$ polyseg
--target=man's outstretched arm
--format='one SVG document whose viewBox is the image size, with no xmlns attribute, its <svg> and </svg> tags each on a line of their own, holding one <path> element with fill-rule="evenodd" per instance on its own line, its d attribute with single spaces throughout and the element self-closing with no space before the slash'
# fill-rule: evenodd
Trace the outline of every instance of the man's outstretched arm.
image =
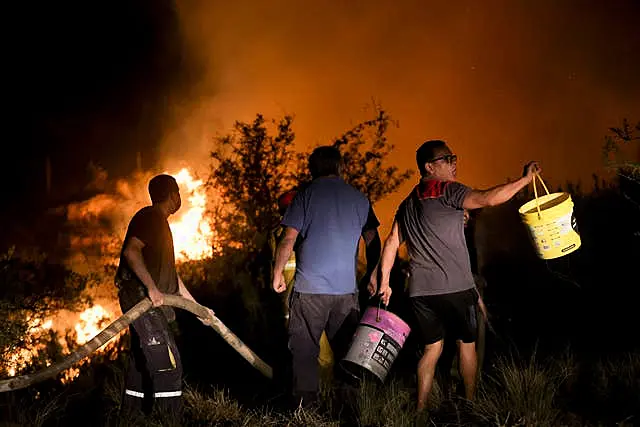
<svg viewBox="0 0 640 427">
<path fill-rule="evenodd" d="M 499 205 L 508 201 L 531 182 L 535 175 L 542 171 L 537 162 L 529 162 L 526 166 L 522 177 L 516 181 L 496 186 L 487 190 L 472 190 L 465 198 L 463 204 L 463 209 L 477 209 L 486 207 Z"/>
</svg>

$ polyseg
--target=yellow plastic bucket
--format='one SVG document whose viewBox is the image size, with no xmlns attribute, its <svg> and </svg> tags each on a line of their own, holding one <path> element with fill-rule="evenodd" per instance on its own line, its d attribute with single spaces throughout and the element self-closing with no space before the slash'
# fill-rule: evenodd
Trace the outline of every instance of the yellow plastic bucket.
<svg viewBox="0 0 640 427">
<path fill-rule="evenodd" d="M 550 194 L 540 175 L 535 174 L 533 181 L 535 199 L 523 204 L 519 210 L 521 219 L 527 227 L 536 248 L 538 256 L 543 259 L 554 259 L 576 251 L 581 245 L 581 240 L 577 230 L 577 225 L 573 210 L 574 205 L 570 195 L 564 192 Z M 539 179 L 547 194 L 538 197 L 535 178 Z"/>
</svg>

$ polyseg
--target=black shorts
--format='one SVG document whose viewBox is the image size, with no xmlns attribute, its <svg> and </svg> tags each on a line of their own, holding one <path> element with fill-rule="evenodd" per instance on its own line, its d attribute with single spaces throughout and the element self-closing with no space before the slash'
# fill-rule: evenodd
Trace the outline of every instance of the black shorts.
<svg viewBox="0 0 640 427">
<path fill-rule="evenodd" d="M 411 297 L 410 302 L 415 322 L 414 328 L 424 345 L 431 344 L 445 338 L 460 340 L 465 343 L 475 342 L 477 338 L 477 307 L 478 296 L 476 290 L 472 289 L 449 294 Z"/>
</svg>

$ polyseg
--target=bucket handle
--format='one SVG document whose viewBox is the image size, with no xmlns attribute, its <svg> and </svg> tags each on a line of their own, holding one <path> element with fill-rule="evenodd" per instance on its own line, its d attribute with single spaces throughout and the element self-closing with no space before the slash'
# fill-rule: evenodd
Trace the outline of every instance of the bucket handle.
<svg viewBox="0 0 640 427">
<path fill-rule="evenodd" d="M 536 206 L 538 213 L 538 218 L 541 219 L 541 214 L 537 189 L 536 184 L 536 178 L 539 179 L 547 195 L 550 194 L 544 182 L 540 176 L 540 175 L 536 173 L 532 181 L 533 183 L 534 194 L 536 202 Z"/>
<path fill-rule="evenodd" d="M 376 322 L 380 322 L 381 320 L 379 316 L 379 311 L 382 304 L 382 298 L 379 298 L 378 307 L 377 306 L 376 317 Z M 383 304 L 385 305 L 385 309 L 387 308 L 387 304 Z"/>
</svg>

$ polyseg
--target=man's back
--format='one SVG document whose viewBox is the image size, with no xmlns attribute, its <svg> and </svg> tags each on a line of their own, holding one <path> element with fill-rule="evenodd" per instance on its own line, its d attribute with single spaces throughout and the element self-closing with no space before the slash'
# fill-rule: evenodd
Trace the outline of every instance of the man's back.
<svg viewBox="0 0 640 427">
<path fill-rule="evenodd" d="M 123 245 L 123 251 L 131 237 L 136 237 L 145 244 L 142 253 L 145 265 L 159 290 L 164 293 L 171 294 L 177 293 L 178 287 L 172 234 L 167 221 L 158 210 L 152 206 L 148 206 L 139 210 L 134 216 L 129 224 Z M 126 259 L 121 252 L 118 275 L 117 279 L 125 281 L 130 280 L 140 281 L 133 275 Z"/>
<path fill-rule="evenodd" d="M 431 180 L 421 182 L 403 202 L 396 215 L 402 239 L 406 241 L 410 259 L 411 276 L 409 280 L 410 296 L 447 294 L 466 290 L 473 287 L 469 256 L 464 236 L 464 223 L 462 205 L 465 196 L 471 189 L 459 183 Z"/>
<path fill-rule="evenodd" d="M 356 289 L 356 258 L 359 239 L 368 219 L 377 226 L 377 220 L 373 214 L 368 199 L 360 192 L 337 177 L 323 177 L 315 179 L 309 186 L 297 194 L 282 221 L 283 225 L 294 228 L 299 231 L 301 242 L 297 251 L 297 263 L 295 288 L 298 292 L 316 294 L 333 294 L 337 295 L 353 293 Z"/>
</svg>

